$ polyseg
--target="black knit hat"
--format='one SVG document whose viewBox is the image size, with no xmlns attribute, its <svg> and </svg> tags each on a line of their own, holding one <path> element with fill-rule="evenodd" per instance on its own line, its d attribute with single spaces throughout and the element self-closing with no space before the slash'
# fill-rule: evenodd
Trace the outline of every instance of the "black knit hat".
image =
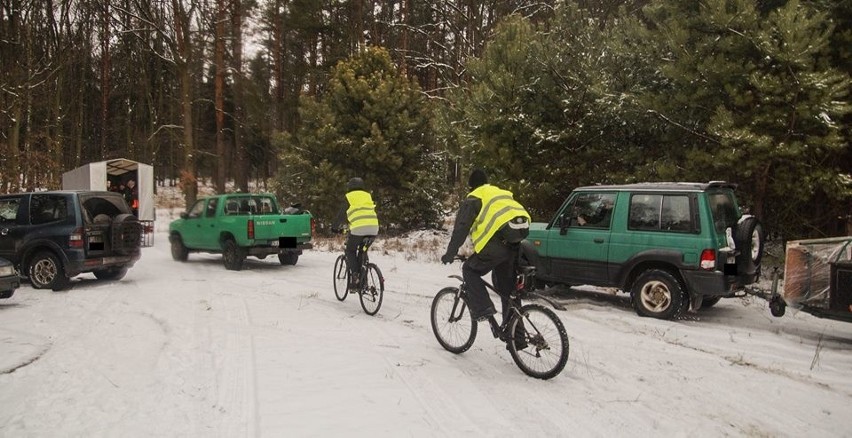
<svg viewBox="0 0 852 438">
<path fill-rule="evenodd" d="M 358 190 L 363 190 L 364 186 L 364 182 L 361 178 L 357 177 L 354 177 L 349 180 L 346 187 L 348 192 L 349 191 Z"/>
<path fill-rule="evenodd" d="M 468 184 L 471 189 L 474 189 L 480 186 L 488 183 L 487 176 L 484 170 L 480 169 L 476 169 L 471 172 Z"/>
</svg>

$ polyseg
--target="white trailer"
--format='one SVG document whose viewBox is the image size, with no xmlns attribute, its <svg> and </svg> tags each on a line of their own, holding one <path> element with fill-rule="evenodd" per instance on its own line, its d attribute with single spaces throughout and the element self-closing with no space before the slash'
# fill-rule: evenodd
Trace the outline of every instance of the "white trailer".
<svg viewBox="0 0 852 438">
<path fill-rule="evenodd" d="M 149 246 L 153 244 L 153 235 L 155 215 L 153 166 L 122 158 L 97 162 L 93 162 L 64 173 L 62 177 L 62 189 L 67 190 L 109 190 L 110 185 L 125 184 L 131 179 L 135 181 L 137 191 L 138 203 L 135 213 L 145 229 L 143 244 Z"/>
</svg>

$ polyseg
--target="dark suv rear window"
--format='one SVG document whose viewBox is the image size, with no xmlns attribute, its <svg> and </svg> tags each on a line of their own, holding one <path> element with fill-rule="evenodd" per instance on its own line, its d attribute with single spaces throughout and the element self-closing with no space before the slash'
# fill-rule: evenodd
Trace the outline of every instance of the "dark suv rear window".
<svg viewBox="0 0 852 438">
<path fill-rule="evenodd" d="M 695 225 L 692 221 L 692 218 L 689 195 L 638 194 L 631 195 L 628 228 L 634 230 L 660 231 L 691 232 L 696 229 Z"/>
<path fill-rule="evenodd" d="M 30 204 L 30 222 L 34 225 L 43 224 L 63 220 L 68 217 L 68 197 L 60 195 L 42 195 L 36 194 L 31 197 Z"/>
</svg>

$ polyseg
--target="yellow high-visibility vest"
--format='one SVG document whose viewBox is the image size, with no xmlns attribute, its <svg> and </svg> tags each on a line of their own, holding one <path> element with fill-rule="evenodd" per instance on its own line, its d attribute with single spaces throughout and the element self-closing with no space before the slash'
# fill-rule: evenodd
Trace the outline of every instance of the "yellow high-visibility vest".
<svg viewBox="0 0 852 438">
<path fill-rule="evenodd" d="M 350 232 L 356 231 L 358 228 L 372 226 L 377 227 L 379 224 L 374 203 L 371 196 L 368 192 L 361 190 L 347 192 L 346 197 L 349 203 L 349 207 L 347 211 L 347 219 L 349 223 Z"/>
<path fill-rule="evenodd" d="M 512 193 L 489 184 L 485 184 L 472 191 L 469 195 L 481 199 L 482 207 L 479 214 L 471 227 L 470 236 L 474 246 L 474 251 L 479 253 L 501 227 L 516 217 L 524 217 L 531 222 L 531 217 L 521 204 L 514 200 Z"/>
</svg>

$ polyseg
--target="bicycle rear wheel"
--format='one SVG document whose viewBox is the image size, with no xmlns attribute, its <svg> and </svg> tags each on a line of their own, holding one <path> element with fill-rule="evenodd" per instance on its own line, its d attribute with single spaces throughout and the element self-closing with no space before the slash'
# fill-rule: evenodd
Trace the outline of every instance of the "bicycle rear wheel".
<svg viewBox="0 0 852 438">
<path fill-rule="evenodd" d="M 375 264 L 369 263 L 366 267 L 366 278 L 362 279 L 363 288 L 359 292 L 360 303 L 364 311 L 371 316 L 376 314 L 381 306 L 383 298 L 384 286 L 384 280 L 380 270 Z"/>
<path fill-rule="evenodd" d="M 569 343 L 566 330 L 557 315 L 550 309 L 537 304 L 527 304 L 520 309 L 520 317 L 516 315 L 509 323 L 509 334 L 508 349 L 514 361 L 521 370 L 529 376 L 541 379 L 549 379 L 559 374 L 566 365 L 569 354 Z"/>
<path fill-rule="evenodd" d="M 346 299 L 348 292 L 348 271 L 346 265 L 346 259 L 344 255 L 340 255 L 337 259 L 334 266 L 334 274 L 333 272 L 334 289 L 336 297 L 340 302 Z"/>
<path fill-rule="evenodd" d="M 433 300 L 431 308 L 431 325 L 436 338 L 443 348 L 453 353 L 458 354 L 465 352 L 473 345 L 477 332 L 477 324 L 471 317 L 470 312 L 465 299 L 460 296 L 458 288 L 448 287 L 439 291 Z"/>
</svg>

